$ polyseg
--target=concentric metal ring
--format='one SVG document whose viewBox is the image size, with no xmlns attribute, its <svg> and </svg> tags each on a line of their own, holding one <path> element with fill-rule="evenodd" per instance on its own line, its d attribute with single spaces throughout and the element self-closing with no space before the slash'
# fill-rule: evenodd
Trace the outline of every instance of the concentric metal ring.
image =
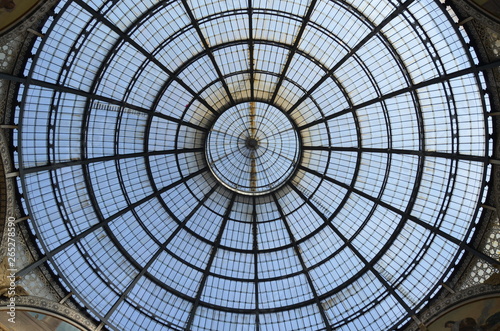
<svg viewBox="0 0 500 331">
<path fill-rule="evenodd" d="M 208 134 L 206 142 L 206 158 L 211 171 L 214 175 L 224 186 L 238 193 L 249 195 L 262 195 L 273 191 L 282 186 L 293 173 L 297 166 L 300 156 L 299 136 L 289 118 L 277 108 L 267 104 L 258 102 L 246 102 L 227 109 L 216 121 Z"/>
</svg>

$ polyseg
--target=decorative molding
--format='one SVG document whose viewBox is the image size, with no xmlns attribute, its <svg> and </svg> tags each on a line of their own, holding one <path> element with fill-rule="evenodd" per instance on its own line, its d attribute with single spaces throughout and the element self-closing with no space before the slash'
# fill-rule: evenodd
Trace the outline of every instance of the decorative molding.
<svg viewBox="0 0 500 331">
<path fill-rule="evenodd" d="M 45 18 L 50 11 L 60 0 L 47 0 L 45 1 L 40 1 L 33 10 L 29 13 L 21 20 L 14 24 L 14 26 L 0 36 L 0 45 L 4 45 L 11 40 L 16 39 L 20 33 L 24 33 L 29 29 L 34 29 L 36 32 L 36 29 Z"/>
<path fill-rule="evenodd" d="M 423 325 L 427 326 L 435 320 L 460 304 L 465 304 L 470 301 L 483 297 L 494 295 L 498 296 L 500 292 L 500 286 L 496 286 L 481 284 L 456 293 L 446 298 L 439 300 L 426 310 L 419 315 L 419 319 Z M 406 331 L 417 331 L 421 330 L 420 326 L 415 322 L 412 322 Z"/>
<path fill-rule="evenodd" d="M 462 267 L 458 273 L 458 279 L 453 280 L 455 290 L 462 290 L 477 285 L 481 284 L 490 277 L 497 271 L 492 265 L 476 257 L 470 257 L 462 266 Z M 483 219 L 483 226 L 477 231 L 476 238 L 473 244 L 480 251 L 498 260 L 500 257 L 500 248 L 498 244 L 498 238 L 500 235 L 500 226 L 497 214 L 492 212 L 487 212 Z"/>
<path fill-rule="evenodd" d="M 16 310 L 24 310 L 41 312 L 58 317 L 86 331 L 93 331 L 97 326 L 97 324 L 77 311 L 59 303 L 48 300 L 44 298 L 32 296 L 15 297 L 15 304 Z M 8 309 L 7 303 L 11 302 L 7 299 L 2 299 L 0 302 L 0 312 Z"/>
</svg>

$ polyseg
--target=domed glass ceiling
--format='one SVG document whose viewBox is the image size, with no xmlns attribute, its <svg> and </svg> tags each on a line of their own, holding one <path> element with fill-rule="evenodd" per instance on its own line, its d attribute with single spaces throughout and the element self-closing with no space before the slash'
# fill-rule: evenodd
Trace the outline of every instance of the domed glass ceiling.
<svg viewBox="0 0 500 331">
<path fill-rule="evenodd" d="M 487 175 L 488 127 L 485 117 L 488 101 L 483 93 L 484 83 L 468 39 L 450 9 L 433 0 L 214 1 L 76 1 L 61 1 L 42 29 L 46 37 L 38 39 L 25 69 L 26 81 L 20 88 L 18 151 L 21 189 L 30 226 L 42 251 L 42 258 L 104 328 L 118 330 L 382 330 L 401 327 L 419 311 L 449 277 L 463 252 L 462 245 L 473 235 Z"/>
</svg>

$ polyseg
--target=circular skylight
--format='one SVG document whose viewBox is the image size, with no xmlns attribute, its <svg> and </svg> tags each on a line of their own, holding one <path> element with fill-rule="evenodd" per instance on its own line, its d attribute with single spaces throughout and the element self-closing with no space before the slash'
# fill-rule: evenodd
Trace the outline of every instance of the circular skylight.
<svg viewBox="0 0 500 331">
<path fill-rule="evenodd" d="M 297 132 L 287 116 L 275 107 L 262 103 L 248 102 L 231 108 L 223 112 L 210 130 L 206 142 L 206 154 L 208 166 L 215 176 L 228 188 L 242 194 L 259 195 L 273 191 L 282 186 L 294 171 L 298 162 L 300 153 L 300 146 Z"/>
<path fill-rule="evenodd" d="M 389 1 L 256 1 L 179 1 L 61 1 L 42 29 L 45 37 L 36 42 L 25 69 L 26 81 L 20 88 L 18 159 L 24 203 L 43 258 L 81 305 L 110 330 L 386 330 L 403 326 L 441 288 L 463 253 L 460 244 L 472 237 L 487 177 L 488 133 L 483 77 L 475 68 L 475 57 L 463 28 L 458 28 L 452 11 L 436 0 Z"/>
</svg>

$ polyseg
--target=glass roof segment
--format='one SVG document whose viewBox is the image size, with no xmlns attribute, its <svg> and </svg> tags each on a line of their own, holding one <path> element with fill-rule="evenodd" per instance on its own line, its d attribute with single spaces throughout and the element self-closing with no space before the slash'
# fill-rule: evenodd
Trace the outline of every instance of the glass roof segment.
<svg viewBox="0 0 500 331">
<path fill-rule="evenodd" d="M 404 324 L 445 280 L 462 251 L 459 245 L 470 237 L 486 187 L 489 131 L 484 114 L 489 103 L 484 94 L 480 74 L 474 69 L 476 57 L 442 3 L 433 0 L 385 1 L 216 1 L 67 1 L 61 1 L 44 27 L 45 38 L 33 48 L 34 58 L 26 66 L 27 83 L 21 88 L 19 147 L 20 188 L 26 201 L 31 227 L 50 266 L 83 305 L 110 330 L 387 330 Z"/>
<path fill-rule="evenodd" d="M 205 154 L 211 171 L 226 187 L 242 194 L 261 195 L 279 189 L 293 173 L 300 158 L 300 146 L 298 134 L 294 126 L 283 112 L 276 108 L 264 103 L 248 102 L 250 103 L 239 104 L 227 110 L 218 117 L 208 134 L 206 140 Z"/>
</svg>

